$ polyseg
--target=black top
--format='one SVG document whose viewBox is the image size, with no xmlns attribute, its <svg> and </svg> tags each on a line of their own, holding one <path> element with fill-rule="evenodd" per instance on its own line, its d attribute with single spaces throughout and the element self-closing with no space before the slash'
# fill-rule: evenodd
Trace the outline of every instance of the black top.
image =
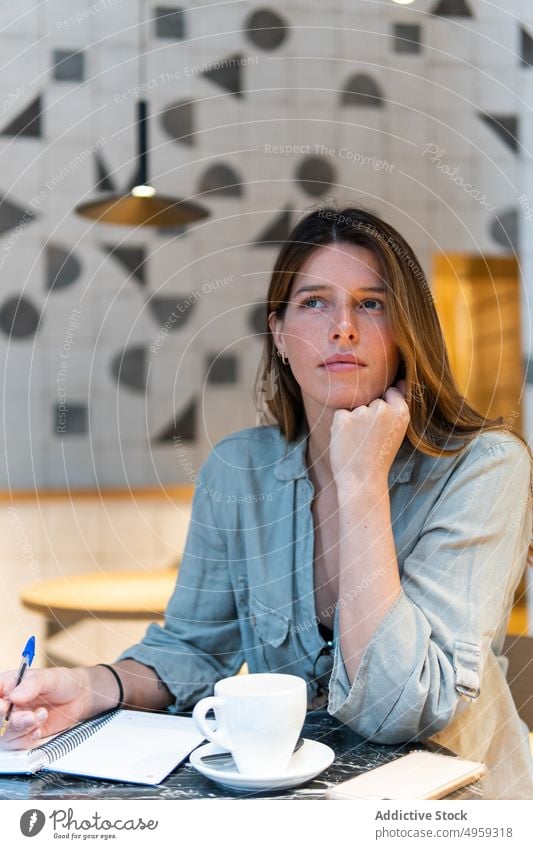
<svg viewBox="0 0 533 849">
<path fill-rule="evenodd" d="M 333 631 L 328 627 L 319 622 L 318 627 L 319 632 L 325 642 L 333 642 Z"/>
</svg>

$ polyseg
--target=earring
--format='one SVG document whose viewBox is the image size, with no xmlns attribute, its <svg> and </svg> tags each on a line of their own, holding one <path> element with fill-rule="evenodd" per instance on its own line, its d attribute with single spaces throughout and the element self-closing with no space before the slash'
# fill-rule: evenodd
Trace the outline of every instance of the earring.
<svg viewBox="0 0 533 849">
<path fill-rule="evenodd" d="M 287 365 L 289 361 L 287 356 L 285 353 L 281 353 L 278 349 L 277 351 L 277 355 L 282 361 L 284 365 Z"/>
</svg>

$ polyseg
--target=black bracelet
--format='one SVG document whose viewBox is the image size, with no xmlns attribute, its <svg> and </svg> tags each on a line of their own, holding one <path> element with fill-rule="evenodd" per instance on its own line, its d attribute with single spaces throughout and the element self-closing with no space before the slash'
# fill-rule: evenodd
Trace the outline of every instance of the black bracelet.
<svg viewBox="0 0 533 849">
<path fill-rule="evenodd" d="M 110 665 L 103 663 L 97 665 L 107 668 L 112 674 L 115 678 L 118 685 L 119 691 L 119 697 L 118 702 L 115 709 L 120 709 L 123 707 L 124 699 L 124 690 L 122 682 L 120 677 L 117 671 Z"/>
</svg>

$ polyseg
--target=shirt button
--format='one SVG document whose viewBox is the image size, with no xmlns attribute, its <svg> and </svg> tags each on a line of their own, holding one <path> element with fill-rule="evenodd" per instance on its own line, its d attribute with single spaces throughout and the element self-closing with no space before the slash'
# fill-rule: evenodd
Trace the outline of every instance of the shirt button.
<svg viewBox="0 0 533 849">
<path fill-rule="evenodd" d="M 255 615 L 252 615 L 250 618 L 250 622 L 252 626 L 255 626 L 256 622 L 256 618 Z"/>
</svg>

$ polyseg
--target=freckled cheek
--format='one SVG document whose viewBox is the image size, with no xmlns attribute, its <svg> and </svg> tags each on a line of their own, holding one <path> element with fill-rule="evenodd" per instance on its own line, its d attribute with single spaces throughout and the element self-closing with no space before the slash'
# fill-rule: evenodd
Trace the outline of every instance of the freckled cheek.
<svg viewBox="0 0 533 849">
<path fill-rule="evenodd" d="M 309 356 L 320 351 L 322 342 L 327 336 L 329 324 L 328 320 L 324 316 L 317 314 L 307 316 L 297 317 L 286 323 L 284 329 L 287 347 L 290 349 L 301 351 L 303 355 Z"/>
</svg>

